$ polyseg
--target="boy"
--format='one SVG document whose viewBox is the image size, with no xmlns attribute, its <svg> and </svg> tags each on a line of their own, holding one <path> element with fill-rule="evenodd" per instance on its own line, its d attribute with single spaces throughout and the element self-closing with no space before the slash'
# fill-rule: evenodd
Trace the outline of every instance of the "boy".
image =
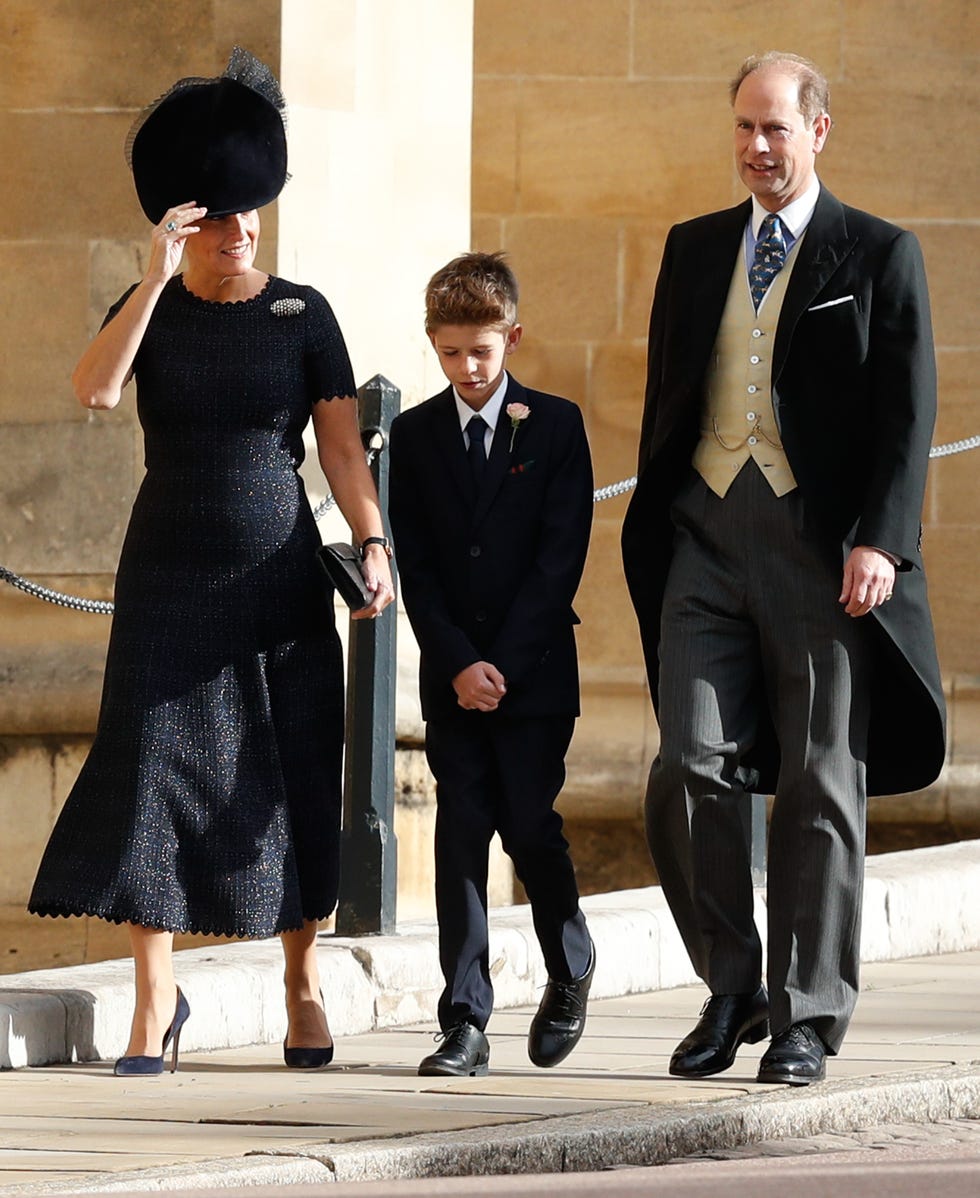
<svg viewBox="0 0 980 1198">
<path fill-rule="evenodd" d="M 565 778 L 564 760 L 580 705 L 572 603 L 585 562 L 593 510 L 591 457 L 579 408 L 567 400 L 523 388 L 503 367 L 522 339 L 517 317 L 518 282 L 501 254 L 469 253 L 434 274 L 426 289 L 426 329 L 451 387 L 395 419 L 391 432 L 390 514 L 405 605 L 421 650 L 420 688 L 428 761 L 437 783 L 436 900 L 444 989 L 439 1002 L 442 1047 L 421 1062 L 420 1075 L 485 1075 L 490 1051 L 484 1032 L 492 1007 L 487 922 L 488 843 L 497 830 L 528 896 L 550 980 L 528 1035 L 531 1062 L 547 1068 L 569 1055 L 582 1034 L 595 960 L 559 815 L 552 807 Z"/>
</svg>

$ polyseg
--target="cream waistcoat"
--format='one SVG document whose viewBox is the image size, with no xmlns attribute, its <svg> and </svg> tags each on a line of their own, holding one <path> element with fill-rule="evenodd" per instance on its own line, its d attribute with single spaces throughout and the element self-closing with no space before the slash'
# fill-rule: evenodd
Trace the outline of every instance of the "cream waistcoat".
<svg viewBox="0 0 980 1198">
<path fill-rule="evenodd" d="M 802 236 L 790 250 L 785 264 L 770 286 L 758 314 L 753 309 L 743 254 L 738 255 L 706 379 L 700 438 L 692 463 L 710 489 L 723 498 L 738 472 L 751 457 L 779 497 L 797 486 L 782 446 L 773 410 L 771 383 L 772 355 L 777 322 Z"/>
</svg>

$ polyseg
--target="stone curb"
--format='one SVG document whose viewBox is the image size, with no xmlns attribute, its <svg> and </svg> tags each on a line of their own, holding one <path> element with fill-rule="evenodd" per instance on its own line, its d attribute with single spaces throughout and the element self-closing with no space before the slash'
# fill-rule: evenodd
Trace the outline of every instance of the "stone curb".
<svg viewBox="0 0 980 1198">
<path fill-rule="evenodd" d="M 313 1158 L 265 1156 L 261 1157 L 225 1158 L 155 1169 L 92 1174 L 83 1181 L 29 1183 L 0 1188 L 0 1198 L 28 1198 L 33 1194 L 139 1193 L 150 1191 L 236 1190 L 240 1187 L 277 1187 L 330 1184 L 338 1180 L 323 1163 Z"/>
<path fill-rule="evenodd" d="M 84 1181 L 0 1188 L 0 1195 L 116 1193 L 415 1179 L 446 1177 L 595 1171 L 611 1165 L 655 1165 L 686 1156 L 774 1139 L 861 1130 L 892 1122 L 909 1123 L 980 1117 L 980 1061 L 965 1065 L 825 1083 L 811 1088 L 770 1091 L 738 1098 L 649 1106 L 640 1112 L 633 1106 L 486 1129 L 427 1134 L 346 1145 L 327 1143 L 169 1168 L 94 1175 Z"/>
<path fill-rule="evenodd" d="M 405 1142 L 371 1141 L 340 1147 L 334 1144 L 306 1146 L 301 1152 L 328 1166 L 338 1182 L 517 1173 L 591 1172 L 613 1164 L 651 1165 L 699 1152 L 772 1139 L 865 1128 L 891 1121 L 924 1122 L 980 1116 L 980 1064 L 883 1077 L 827 1083 L 808 1091 L 784 1090 L 730 1099 L 651 1106 L 639 1112 L 630 1107 L 538 1121 L 534 1124 L 415 1136 Z"/>
<path fill-rule="evenodd" d="M 973 898 L 980 890 L 980 844 L 980 840 L 868 858 L 862 928 L 862 960 L 869 962 L 980 948 L 980 906 Z M 114 1058 L 124 1049 L 131 1015 L 131 964 L 126 960 L 0 976 L 0 1068 Z M 397 935 L 348 939 L 322 936 L 318 957 L 333 1029 L 341 1037 L 377 1029 L 434 1021 L 440 982 L 435 922 L 402 924 Z M 285 1033 L 280 946 L 273 940 L 187 950 L 176 954 L 177 975 L 194 1012 L 181 1038 L 184 1051 L 203 1051 L 280 1041 Z M 598 999 L 673 987 L 697 981 L 659 887 L 590 896 L 582 901 L 598 951 L 592 995 Z M 498 1008 L 536 1004 L 546 979 L 527 906 L 495 909 L 491 914 L 491 969 Z M 764 891 L 756 892 L 757 921 L 765 922 Z"/>
</svg>

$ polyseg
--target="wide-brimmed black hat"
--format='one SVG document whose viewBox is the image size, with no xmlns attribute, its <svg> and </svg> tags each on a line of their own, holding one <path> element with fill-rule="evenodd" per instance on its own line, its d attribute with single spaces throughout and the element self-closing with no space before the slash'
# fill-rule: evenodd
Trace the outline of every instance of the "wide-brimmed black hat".
<svg viewBox="0 0 980 1198">
<path fill-rule="evenodd" d="M 214 78 L 183 78 L 140 114 L 127 137 L 126 150 L 141 207 L 152 223 L 157 224 L 170 207 L 190 200 L 207 208 L 211 217 L 256 209 L 276 199 L 288 176 L 284 115 L 285 103 L 279 84 L 268 67 L 242 48 L 235 46 L 224 74 Z"/>
</svg>

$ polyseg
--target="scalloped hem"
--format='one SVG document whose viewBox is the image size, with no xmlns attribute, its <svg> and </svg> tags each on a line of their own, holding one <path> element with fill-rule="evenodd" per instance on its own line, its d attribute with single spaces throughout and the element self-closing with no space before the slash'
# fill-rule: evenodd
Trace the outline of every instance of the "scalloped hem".
<svg viewBox="0 0 980 1198">
<path fill-rule="evenodd" d="M 287 932 L 299 931 L 303 924 L 291 924 L 266 930 L 231 929 L 210 925 L 187 923 L 129 915 L 120 915 L 101 910 L 50 904 L 42 906 L 28 905 L 28 913 L 44 918 L 74 918 L 93 917 L 118 926 L 130 924 L 178 934 L 215 936 L 251 940 L 271 939 Z M 303 920 L 313 920 L 317 922 L 327 919 L 335 909 L 335 904 L 325 914 L 303 915 Z"/>
</svg>

